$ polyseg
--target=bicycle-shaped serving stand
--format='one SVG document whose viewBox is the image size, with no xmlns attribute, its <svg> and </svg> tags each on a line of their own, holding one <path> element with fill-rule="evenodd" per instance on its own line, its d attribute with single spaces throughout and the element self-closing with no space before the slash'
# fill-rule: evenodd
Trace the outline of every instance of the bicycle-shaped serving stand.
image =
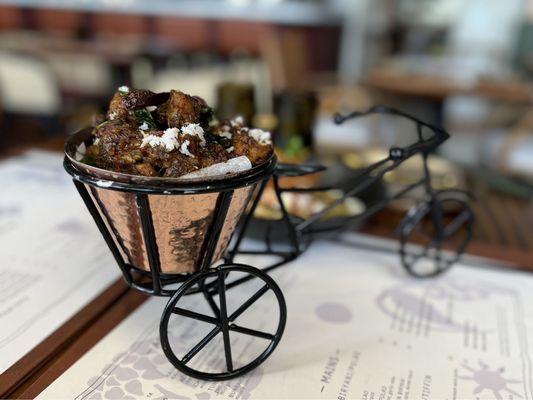
<svg viewBox="0 0 533 400">
<path fill-rule="evenodd" d="M 294 259 L 304 251 L 317 233 L 347 229 L 359 218 L 366 218 L 382 209 L 391 201 L 420 186 L 425 188 L 427 199 L 415 209 L 409 212 L 399 227 L 402 263 L 410 274 L 421 275 L 414 266 L 422 258 L 432 258 L 435 268 L 424 276 L 435 275 L 447 269 L 463 252 L 471 235 L 472 214 L 465 200 L 458 199 L 453 192 L 432 190 L 426 156 L 449 137 L 446 132 L 395 110 L 376 106 L 365 112 L 336 117 L 336 122 L 341 123 L 347 119 L 375 113 L 390 113 L 416 121 L 419 141 L 404 148 L 394 147 L 387 158 L 363 170 L 352 189 L 345 191 L 342 198 L 305 220 L 290 215 L 282 198 L 283 192 L 317 192 L 332 188 L 281 187 L 280 178 L 298 176 L 323 171 L 324 167 L 277 164 L 275 155 L 263 164 L 229 179 L 187 183 L 162 179 L 135 179 L 96 169 L 76 161 L 75 154 L 78 145 L 89 140 L 89 132 L 82 131 L 72 136 L 67 143 L 64 165 L 111 251 L 129 286 L 149 295 L 170 297 L 161 317 L 159 333 L 163 351 L 170 362 L 180 371 L 194 378 L 210 380 L 232 379 L 254 369 L 269 357 L 279 343 L 285 327 L 287 313 L 283 292 L 267 272 Z M 326 227 L 320 222 L 325 215 L 349 197 L 353 196 L 415 154 L 421 154 L 424 159 L 424 178 L 368 208 L 361 214 L 340 219 Z M 277 251 L 272 248 L 268 234 L 265 239 L 266 249 L 257 251 L 243 249 L 242 242 L 265 187 L 271 178 L 282 213 L 282 221 L 287 230 L 289 250 Z M 177 349 L 172 329 L 191 320 L 207 324 L 211 329 L 191 347 Z M 246 326 L 239 322 L 251 307 L 266 296 L 274 303 L 262 317 L 270 319 L 270 330 Z M 236 359 L 234 348 L 236 334 L 259 341 L 261 350 L 245 361 Z M 233 261 L 238 254 L 277 255 L 281 260 L 260 269 Z M 213 354 L 224 356 L 223 361 L 193 365 L 221 333 L 223 351 L 210 349 Z M 444 258 L 442 250 L 445 242 L 461 228 L 467 228 L 466 239 L 458 244 L 452 257 Z M 421 253 L 413 253 L 407 244 L 412 234 L 418 230 L 431 238 Z M 189 308 L 185 297 L 197 293 L 208 312 Z M 459 210 L 451 223 L 445 224 L 444 209 L 449 202 L 457 204 Z M 228 290 L 254 282 L 255 286 L 247 295 Z M 423 128 L 429 128 L 432 134 L 428 139 L 423 137 Z M 428 231 L 422 222 L 429 218 L 432 229 Z M 230 241 L 235 230 L 236 234 L 229 251 Z M 216 264 L 222 258 L 224 263 Z"/>
<path fill-rule="evenodd" d="M 344 189 L 342 195 L 321 210 L 304 219 L 291 215 L 283 198 L 283 193 L 320 193 L 339 188 L 329 186 L 317 187 L 303 187 L 282 185 L 282 180 L 322 172 L 327 168 L 320 165 L 301 165 L 279 164 L 273 175 L 272 182 L 282 219 L 274 222 L 278 229 L 266 229 L 263 239 L 265 250 L 247 250 L 242 248 L 241 243 L 268 182 L 263 182 L 249 212 L 245 218 L 233 248 L 225 259 L 230 262 L 237 254 L 269 255 L 278 256 L 278 261 L 262 270 L 268 271 L 283 265 L 299 256 L 312 242 L 316 236 L 348 230 L 382 210 L 393 201 L 409 195 L 417 189 L 423 188 L 426 197 L 421 202 L 409 210 L 397 227 L 396 231 L 400 244 L 399 252 L 401 264 L 410 275 L 421 278 L 436 276 L 451 267 L 462 255 L 472 237 L 473 214 L 469 205 L 472 194 L 458 189 L 436 190 L 432 187 L 427 157 L 441 144 L 449 138 L 449 134 L 445 131 L 398 110 L 382 106 L 375 106 L 363 112 L 354 112 L 346 116 L 335 115 L 335 124 L 341 124 L 348 120 L 378 114 L 392 115 L 412 121 L 416 127 L 417 141 L 405 147 L 391 147 L 388 156 L 366 167 L 354 178 L 348 190 Z M 406 160 L 417 155 L 422 157 L 423 173 L 421 178 L 372 204 L 361 213 L 328 221 L 325 217 L 348 199 L 356 196 L 383 178 L 385 174 L 395 169 Z M 284 231 L 281 236 L 286 239 L 281 251 L 272 236 L 280 237 L 280 230 Z M 412 246 L 411 241 L 419 242 L 419 246 Z M 453 218 L 446 218 L 452 209 Z"/>
</svg>

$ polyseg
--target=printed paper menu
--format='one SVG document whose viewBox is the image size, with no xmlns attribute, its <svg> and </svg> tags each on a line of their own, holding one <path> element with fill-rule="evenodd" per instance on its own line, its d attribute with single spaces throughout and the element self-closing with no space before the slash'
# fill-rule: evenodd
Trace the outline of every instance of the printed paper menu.
<svg viewBox="0 0 533 400">
<path fill-rule="evenodd" d="M 40 395 L 40 399 L 65 398 L 83 399 L 120 398 L 172 399 L 397 399 L 527 399 L 533 396 L 531 361 L 533 312 L 533 278 L 524 273 L 456 265 L 447 275 L 422 281 L 408 277 L 400 268 L 397 256 L 326 242 L 317 242 L 298 260 L 272 273 L 287 299 L 288 315 L 286 330 L 279 346 L 268 360 L 253 372 L 230 381 L 215 382 L 193 379 L 177 371 L 166 359 L 159 345 L 159 318 L 167 299 L 151 299 L 120 324 Z M 178 346 L 198 342 L 204 335 L 202 322 L 181 320 L 172 329 Z M 243 325 L 268 332 L 269 309 L 256 304 L 246 311 Z M 220 364 L 224 356 L 212 347 L 198 354 L 197 368 Z M 234 353 L 242 356 L 252 349 L 247 338 L 232 335 Z M 190 304 L 202 301 L 201 297 L 190 296 Z M 243 291 L 245 287 L 236 287 L 232 291 Z"/>
<path fill-rule="evenodd" d="M 2 189 L 0 200 L 0 241 L 1 245 L 0 286 L 0 373 L 2 373 L 87 304 L 119 277 L 118 269 L 95 225 L 78 195 L 69 177 L 62 169 L 62 157 L 58 154 L 34 152 L 22 157 L 14 158 L 0 164 L 0 185 Z"/>
</svg>

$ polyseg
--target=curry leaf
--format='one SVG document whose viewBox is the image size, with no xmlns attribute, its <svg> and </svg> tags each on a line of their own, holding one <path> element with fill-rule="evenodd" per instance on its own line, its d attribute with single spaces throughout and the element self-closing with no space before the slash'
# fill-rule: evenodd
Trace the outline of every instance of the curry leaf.
<svg viewBox="0 0 533 400">
<path fill-rule="evenodd" d="M 133 112 L 135 116 L 140 123 L 140 124 L 145 123 L 149 126 L 148 127 L 153 129 L 157 127 L 154 120 L 151 114 L 148 110 L 144 109 L 137 109 L 139 110 L 134 110 Z"/>
</svg>

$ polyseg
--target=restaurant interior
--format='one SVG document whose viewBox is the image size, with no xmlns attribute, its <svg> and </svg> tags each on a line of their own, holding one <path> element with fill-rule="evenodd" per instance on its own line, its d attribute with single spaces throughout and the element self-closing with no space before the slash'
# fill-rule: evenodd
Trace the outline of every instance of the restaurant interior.
<svg viewBox="0 0 533 400">
<path fill-rule="evenodd" d="M 436 153 L 435 168 L 439 169 L 444 187 L 473 187 L 478 197 L 474 245 L 486 245 L 488 252 L 522 255 L 520 261 L 533 267 L 530 250 L 533 240 L 530 201 L 533 152 L 531 95 L 533 11 L 531 1 L 483 2 L 393 0 L 367 1 L 215 1 L 99 1 L 3 1 L 0 10 L 0 121 L 2 128 L 0 151 L 5 155 L 32 147 L 61 149 L 65 136 L 91 124 L 92 116 L 106 108 L 110 96 L 121 84 L 160 92 L 174 88 L 203 97 L 221 119 L 241 115 L 258 127 L 274 132 L 275 143 L 287 161 L 300 162 L 310 157 L 321 157 L 348 169 L 358 169 L 408 129 L 391 121 L 360 120 L 336 128 L 331 117 L 335 112 L 348 112 L 378 104 L 398 108 L 430 123 L 444 127 L 453 137 Z"/>
<path fill-rule="evenodd" d="M 284 165 L 325 165 L 328 169 L 316 178 L 314 174 L 283 179 L 305 188 L 327 185 L 330 189 L 318 195 L 300 192 L 284 193 L 285 207 L 277 206 L 276 191 L 269 187 L 255 210 L 254 235 L 266 235 L 268 243 L 273 240 L 260 222 L 284 220 L 285 212 L 303 220 L 336 201 L 344 206 L 319 218 L 350 218 L 354 213 L 365 215 L 348 229 L 368 236 L 396 240 L 406 215 L 429 194 L 420 188 L 401 198 L 390 197 L 398 188 L 418 182 L 428 172 L 433 190 L 466 192 L 473 222 L 470 227 L 468 248 L 456 250 L 501 268 L 533 272 L 533 0 L 195 0 L 0 0 L 0 164 L 32 152 L 61 154 L 68 136 L 100 121 L 118 87 L 145 89 L 160 93 L 175 89 L 203 98 L 219 121 L 242 118 L 248 126 L 271 132 L 277 158 Z M 369 168 L 384 157 L 395 158 L 394 150 L 411 143 L 424 124 L 449 133 L 450 138 L 421 157 L 411 158 L 354 194 L 344 195 L 363 173 L 371 175 Z M 5 396 L 34 396 L 44 388 L 51 355 L 40 352 L 18 378 L 5 377 Z M 90 322 L 105 312 L 124 290 L 118 289 L 93 312 Z M 337 116 L 367 110 L 379 111 L 363 118 L 351 118 L 340 124 Z M 67 335 L 53 346 L 57 358 L 73 339 Z M 0 218 L 17 214 L 15 209 L 0 205 Z M 8 188 L 1 191 L 4 200 L 20 198 Z M 444 211 L 452 215 L 459 212 L 453 204 Z M 89 318 L 78 324 L 88 326 Z M 379 213 L 369 212 L 381 206 Z"/>
</svg>

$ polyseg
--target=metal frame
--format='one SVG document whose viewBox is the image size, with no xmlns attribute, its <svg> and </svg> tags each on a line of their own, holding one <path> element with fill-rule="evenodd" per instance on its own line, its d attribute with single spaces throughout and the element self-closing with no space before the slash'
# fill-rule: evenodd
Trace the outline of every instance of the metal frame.
<svg viewBox="0 0 533 400">
<path fill-rule="evenodd" d="M 214 253 L 236 189 L 252 185 L 263 187 L 274 171 L 276 160 L 274 156 L 260 168 L 255 168 L 242 176 L 229 180 L 212 181 L 209 185 L 194 183 L 169 187 L 157 185 L 136 184 L 113 181 L 111 186 L 104 189 L 134 193 L 150 270 L 146 271 L 125 261 L 119 247 L 119 236 L 112 233 L 112 227 L 104 206 L 99 203 L 95 188 L 101 188 L 101 180 L 81 170 L 66 156 L 64 162 L 64 168 L 73 177 L 73 181 L 78 191 L 123 274 L 125 281 L 129 286 L 146 294 L 170 297 L 161 318 L 160 329 L 160 337 L 163 349 L 170 362 L 187 375 L 200 379 L 216 380 L 229 379 L 245 373 L 265 361 L 280 341 L 286 322 L 286 304 L 281 290 L 272 278 L 262 271 L 248 265 L 231 263 L 212 268 Z M 188 274 L 167 274 L 162 272 L 160 262 L 159 253 L 148 196 L 152 194 L 165 195 L 185 195 L 209 193 L 218 193 L 212 220 L 203 239 L 200 256 L 196 261 L 195 272 Z M 204 338 L 181 360 L 176 357 L 170 345 L 168 332 L 170 315 L 178 315 L 183 318 L 190 318 L 214 324 L 215 328 Z M 270 289 L 274 292 L 279 308 L 279 317 L 276 330 L 273 334 L 235 325 L 235 319 L 245 311 Z M 198 371 L 186 365 L 192 357 L 205 347 L 218 333 L 222 333 L 226 360 L 226 371 L 217 373 Z M 231 331 L 268 340 L 269 344 L 264 351 L 247 365 L 234 370 L 229 335 Z M 226 304 L 226 291 L 252 278 L 261 279 L 265 284 L 233 313 L 228 315 Z M 214 315 L 209 316 L 175 306 L 183 296 L 202 292 Z M 229 275 L 233 271 L 244 272 L 248 276 L 226 284 Z M 207 284 L 206 279 L 213 276 L 217 278 Z M 214 299 L 218 294 L 220 307 L 216 303 Z"/>
<path fill-rule="evenodd" d="M 428 155 L 449 138 L 449 134 L 444 130 L 396 109 L 382 106 L 374 106 L 363 112 L 356 111 L 344 116 L 337 114 L 334 118 L 335 124 L 341 124 L 350 119 L 364 117 L 375 114 L 384 114 L 398 116 L 413 121 L 416 125 L 418 141 L 405 147 L 391 147 L 387 157 L 363 169 L 355 179 L 352 188 L 344 192 L 343 196 L 322 210 L 303 220 L 292 215 L 288 211 L 281 195 L 286 192 L 299 193 L 310 193 L 331 190 L 333 187 L 282 187 L 279 182 L 280 178 L 300 176 L 321 172 L 327 168 L 320 165 L 305 165 L 278 164 L 272 179 L 274 188 L 282 216 L 282 221 L 287 231 L 289 251 L 278 251 L 273 248 L 268 232 L 264 237 L 265 249 L 260 251 L 243 249 L 241 245 L 247 227 L 258 204 L 265 185 L 261 189 L 239 233 L 232 249 L 225 260 L 231 262 L 237 254 L 273 255 L 280 257 L 279 261 L 262 269 L 268 271 L 288 263 L 304 252 L 317 234 L 347 230 L 352 226 L 384 209 L 390 202 L 406 195 L 418 187 L 424 187 L 427 199 L 414 210 L 410 211 L 399 225 L 397 233 L 400 237 L 400 255 L 402 264 L 408 273 L 417 277 L 429 277 L 437 275 L 449 267 L 439 268 L 424 274 L 418 273 L 406 259 L 408 230 L 413 228 L 415 221 L 422 213 L 422 209 L 429 209 L 436 233 L 433 243 L 439 248 L 444 240 L 451 235 L 445 235 L 445 228 L 443 220 L 442 202 L 450 196 L 460 193 L 467 197 L 472 197 L 470 193 L 457 190 L 441 191 L 434 190 L 431 184 L 431 177 L 427 161 Z M 381 200 L 360 214 L 338 219 L 331 226 L 318 226 L 323 217 L 350 197 L 357 195 L 408 159 L 418 154 L 422 155 L 424 176 L 418 181 Z M 465 242 L 461 244 L 457 250 L 458 255 L 455 260 L 463 253 L 471 237 L 473 214 L 467 202 L 462 201 L 461 205 L 463 209 L 455 220 L 462 223 L 453 225 L 456 232 L 465 223 L 468 234 Z M 423 128 L 429 129 L 432 134 L 429 138 L 424 137 Z"/>
<path fill-rule="evenodd" d="M 109 220 L 103 205 L 99 203 L 95 188 L 102 188 L 100 179 L 78 168 L 73 160 L 65 157 L 64 168 L 72 177 L 78 191 L 112 253 L 129 286 L 146 294 L 170 297 L 161 318 L 160 333 L 162 347 L 169 360 L 179 371 L 198 379 L 219 380 L 233 378 L 251 370 L 266 360 L 280 341 L 285 326 L 287 314 L 285 301 L 279 287 L 267 273 L 295 259 L 308 247 L 316 234 L 347 229 L 352 223 L 372 215 L 384 208 L 389 202 L 408 193 L 416 187 L 424 186 L 428 199 L 418 211 L 409 213 L 400 226 L 402 263 L 409 273 L 417 275 L 405 260 L 406 239 L 420 220 L 430 211 L 437 231 L 435 241 L 439 246 L 451 230 L 457 229 L 467 222 L 470 234 L 467 241 L 458 248 L 458 257 L 463 252 L 471 235 L 472 214 L 467 204 L 463 203 L 464 213 L 448 226 L 443 225 L 442 204 L 448 194 L 433 190 L 427 163 L 427 155 L 449 137 L 445 131 L 394 109 L 383 107 L 374 107 L 362 112 L 355 112 L 345 116 L 337 115 L 334 122 L 340 124 L 349 119 L 374 114 L 391 114 L 410 119 L 417 124 L 418 141 L 406 147 L 391 147 L 388 157 L 364 169 L 342 198 L 304 221 L 289 214 L 282 197 L 283 192 L 317 192 L 332 189 L 325 187 L 306 188 L 298 187 L 281 187 L 280 178 L 306 175 L 323 171 L 324 166 L 277 164 L 274 156 L 262 168 L 255 168 L 243 176 L 211 182 L 207 185 L 201 182 L 177 183 L 170 185 L 143 183 L 137 184 L 113 181 L 105 189 L 133 193 L 141 222 L 141 229 L 150 268 L 149 272 L 125 261 L 119 248 L 119 236 L 112 233 L 105 220 Z M 167 274 L 162 272 L 148 195 L 152 194 L 165 195 L 182 195 L 218 192 L 213 219 L 203 239 L 201 255 L 192 274 Z M 424 177 L 419 181 L 382 200 L 361 214 L 340 220 L 328 227 L 316 227 L 323 217 L 347 198 L 355 195 L 417 153 L 423 155 Z M 258 204 L 271 177 L 282 215 L 282 222 L 287 230 L 289 250 L 280 251 L 273 249 L 268 232 L 265 238 L 266 249 L 257 251 L 242 249 L 242 242 Z M 235 189 L 251 185 L 257 185 L 248 211 L 241 222 L 231 248 L 225 256 L 225 264 L 212 268 L 214 254 Z M 215 328 L 179 360 L 168 341 L 169 320 L 172 314 L 213 324 Z M 280 307 L 276 333 L 267 333 L 236 325 L 234 320 L 271 289 Z M 231 331 L 265 339 L 270 343 L 261 354 L 245 366 L 234 369 L 229 335 Z M 187 366 L 188 362 L 220 332 L 223 336 L 226 371 L 214 373 L 199 371 Z M 226 304 L 227 290 L 251 279 L 261 279 L 265 284 L 229 316 Z M 205 315 L 177 306 L 182 296 L 201 292 L 214 316 Z M 277 255 L 281 260 L 261 269 L 233 262 L 237 254 Z M 226 282 L 233 271 L 245 273 L 244 277 Z M 423 127 L 429 128 L 433 134 L 430 138 L 423 138 Z M 214 296 L 219 296 L 219 306 L 215 303 Z"/>
<path fill-rule="evenodd" d="M 202 247 L 201 257 L 196 264 L 195 271 L 200 272 L 204 271 L 211 266 L 214 253 L 228 210 L 235 189 L 255 184 L 262 185 L 264 181 L 269 179 L 276 165 L 276 160 L 274 156 L 263 168 L 243 177 L 237 179 L 216 181 L 207 186 L 196 183 L 172 187 L 115 182 L 107 189 L 134 193 L 137 207 L 140 218 L 143 237 L 149 263 L 150 272 L 124 261 L 114 236 L 106 224 L 104 217 L 109 221 L 105 214 L 105 207 L 101 205 L 97 206 L 98 201 L 94 190 L 102 180 L 77 168 L 68 158 L 64 158 L 64 168 L 73 177 L 73 181 L 78 191 L 123 274 L 127 284 L 131 287 L 147 294 L 159 296 L 172 296 L 177 289 L 165 289 L 169 286 L 185 282 L 192 274 L 167 274 L 162 272 L 159 262 L 159 255 L 148 198 L 149 194 L 168 195 L 181 195 L 200 194 L 218 192 L 213 220 L 206 233 Z M 200 290 L 191 290 L 191 294 Z M 98 209 L 104 213 L 103 217 Z"/>
<path fill-rule="evenodd" d="M 243 374 L 255 368 L 266 360 L 279 343 L 285 327 L 287 314 L 285 301 L 281 290 L 271 277 L 260 270 L 243 264 L 225 264 L 196 275 L 182 285 L 168 303 L 163 314 L 160 326 L 160 334 L 163 351 L 169 360 L 177 369 L 186 374 L 200 379 L 213 380 L 229 379 Z M 182 317 L 196 319 L 214 325 L 213 329 L 188 352 L 180 359 L 175 355 L 168 338 L 168 327 L 171 314 L 176 314 Z M 259 331 L 237 325 L 234 321 L 247 310 L 269 290 L 272 290 L 277 300 L 279 308 L 279 314 L 276 332 L 272 333 Z M 226 292 L 228 288 L 225 282 L 230 272 L 245 272 L 248 278 L 255 278 L 263 281 L 264 285 L 232 313 L 228 315 L 226 300 Z M 218 333 L 222 333 L 226 365 L 226 371 L 215 373 L 208 373 L 197 371 L 187 366 L 193 357 L 198 354 Z M 234 366 L 229 335 L 230 331 L 236 332 L 266 340 L 268 344 L 264 351 L 252 361 L 236 370 Z M 204 293 L 215 317 L 208 316 L 176 306 L 190 288 L 196 285 L 203 287 L 207 279 L 213 276 L 217 278 L 214 282 L 216 287 Z M 213 301 L 212 297 L 215 292 L 219 295 L 220 307 Z"/>
</svg>

